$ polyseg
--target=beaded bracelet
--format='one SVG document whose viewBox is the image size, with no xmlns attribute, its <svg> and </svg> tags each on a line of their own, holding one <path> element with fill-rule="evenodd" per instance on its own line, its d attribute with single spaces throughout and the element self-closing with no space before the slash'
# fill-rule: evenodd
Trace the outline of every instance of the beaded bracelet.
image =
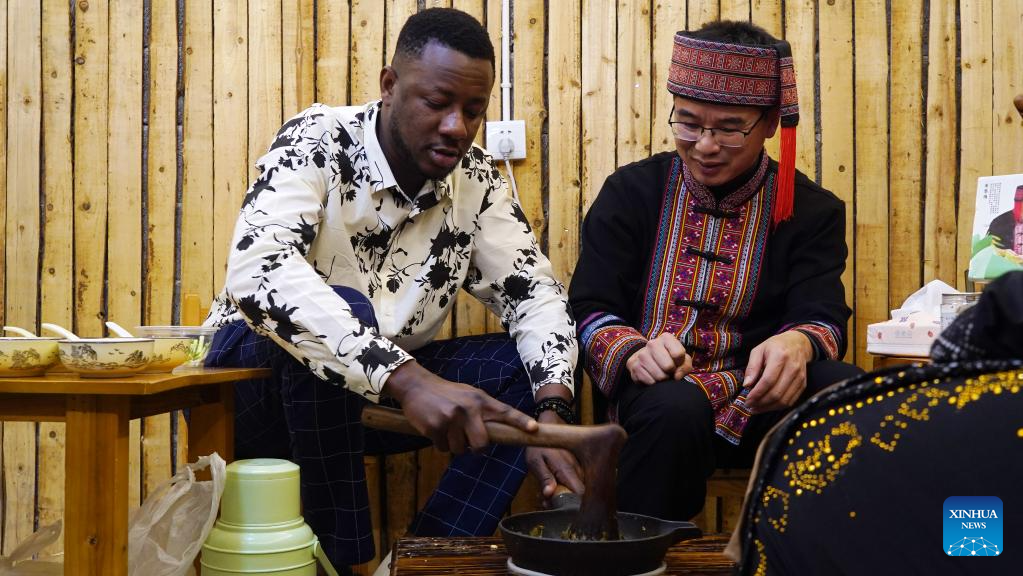
<svg viewBox="0 0 1023 576">
<path fill-rule="evenodd" d="M 566 400 L 557 396 L 550 396 L 538 402 L 534 412 L 534 417 L 538 418 L 541 413 L 550 410 L 554 411 L 561 419 L 567 423 L 574 423 L 574 412 L 570 403 Z"/>
</svg>

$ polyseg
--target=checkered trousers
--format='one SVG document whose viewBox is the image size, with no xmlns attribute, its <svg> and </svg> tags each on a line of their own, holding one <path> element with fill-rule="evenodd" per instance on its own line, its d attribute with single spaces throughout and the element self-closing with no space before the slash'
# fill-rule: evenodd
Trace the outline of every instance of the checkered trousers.
<svg viewBox="0 0 1023 576">
<path fill-rule="evenodd" d="M 426 439 L 362 428 L 359 415 L 367 402 L 363 397 L 338 386 L 324 382 L 268 338 L 255 333 L 240 320 L 222 328 L 215 336 L 207 362 L 207 366 L 264 367 L 273 370 L 272 378 L 236 383 L 236 458 L 274 457 L 292 460 L 300 466 L 303 514 L 336 567 L 366 562 L 374 556 L 363 456 L 404 452 L 430 445 Z M 411 533 L 424 536 L 476 536 L 492 534 L 525 477 L 524 448 L 496 445 L 478 454 L 466 453 L 454 458 L 435 491 L 409 527 Z M 410 353 L 428 370 L 448 380 L 473 385 L 505 403 L 530 414 L 534 406 L 530 382 L 513 340 L 504 333 L 434 342 Z M 364 324 L 376 326 L 371 303 L 356 291 L 345 287 L 334 287 Z"/>
</svg>

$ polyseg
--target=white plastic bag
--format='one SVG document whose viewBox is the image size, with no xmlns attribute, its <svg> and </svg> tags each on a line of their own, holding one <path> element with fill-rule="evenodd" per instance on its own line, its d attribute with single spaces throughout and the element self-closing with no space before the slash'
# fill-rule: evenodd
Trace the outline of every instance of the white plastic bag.
<svg viewBox="0 0 1023 576">
<path fill-rule="evenodd" d="M 41 528 L 16 547 L 8 557 L 0 557 L 0 576 L 63 576 L 63 565 L 60 560 L 52 561 L 48 560 L 43 555 L 35 559 L 31 557 L 38 555 L 47 546 L 57 541 L 61 533 L 62 522 L 58 520 L 54 524 Z"/>
<path fill-rule="evenodd" d="M 194 574 L 193 564 L 217 517 L 226 474 L 226 463 L 216 452 L 184 467 L 150 494 L 130 519 L 128 556 L 130 576 L 182 576 Z M 196 481 L 194 472 L 210 467 L 212 481 Z"/>
</svg>

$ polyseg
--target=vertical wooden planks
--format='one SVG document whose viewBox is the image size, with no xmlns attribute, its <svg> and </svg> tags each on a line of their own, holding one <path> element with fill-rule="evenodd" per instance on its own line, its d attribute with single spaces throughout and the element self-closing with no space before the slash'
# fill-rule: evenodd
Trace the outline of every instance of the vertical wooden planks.
<svg viewBox="0 0 1023 576">
<path fill-rule="evenodd" d="M 5 191 L 6 219 L 4 242 L 6 277 L 5 291 L 6 301 L 5 321 L 16 325 L 36 328 L 36 305 L 39 294 L 39 158 L 42 111 L 41 60 L 41 17 L 39 4 L 34 2 L 14 2 L 7 6 L 6 17 L 10 26 L 4 38 L 7 85 L 6 101 L 7 125 L 5 133 L 7 158 L 6 181 L 2 184 Z M 36 510 L 36 425 L 32 423 L 3 423 L 3 499 L 6 505 L 3 514 L 3 549 L 4 556 L 33 532 Z"/>
<path fill-rule="evenodd" d="M 227 260 L 239 207 L 248 185 L 249 168 L 248 147 L 248 59 L 247 0 L 221 0 L 214 5 L 213 20 L 214 27 L 213 48 L 213 148 L 216 161 L 213 166 L 213 274 L 213 289 L 219 291 L 224 285 Z M 308 80 L 312 81 L 311 69 Z"/>
<path fill-rule="evenodd" d="M 517 184 L 519 200 L 536 236 L 542 242 L 546 232 L 542 184 L 542 168 L 541 131 L 547 118 L 547 113 L 544 103 L 544 40 L 546 33 L 546 23 L 543 0 L 518 0 L 513 5 L 514 32 L 512 37 L 515 47 L 513 62 L 513 107 L 515 119 L 525 120 L 526 136 L 526 158 L 515 162 L 514 171 Z"/>
<path fill-rule="evenodd" d="M 486 4 L 486 19 L 485 24 L 495 51 L 495 84 L 492 92 L 490 104 L 488 108 L 487 121 L 502 120 L 502 101 L 503 93 L 500 85 L 502 76 L 502 67 L 507 63 L 503 63 L 502 44 L 502 0 L 483 0 Z"/>
<path fill-rule="evenodd" d="M 783 3 L 779 0 L 751 0 L 751 21 L 766 30 L 776 38 L 785 38 L 783 23 Z M 780 139 L 777 135 L 765 143 L 765 147 L 769 155 L 773 158 L 779 158 L 780 144 Z M 803 87 L 800 83 L 798 87 L 800 103 L 800 117 L 804 117 L 805 111 L 803 107 Z M 798 80 L 801 74 L 806 74 L 806 71 L 800 70 L 797 61 L 796 72 Z M 797 144 L 797 148 L 806 144 L 801 139 Z"/>
<path fill-rule="evenodd" d="M 668 117 L 673 107 L 673 97 L 666 87 L 674 43 L 675 32 L 685 29 L 686 16 L 685 7 L 679 3 L 668 0 L 659 0 L 654 3 L 653 20 L 653 32 L 651 62 L 651 79 L 653 107 L 650 114 L 651 126 L 651 152 L 656 153 L 675 149 L 675 141 L 667 124 Z"/>
<path fill-rule="evenodd" d="M 1012 104 L 1014 96 L 1023 92 L 1023 38 L 1019 35 L 1023 27 L 1023 0 L 1001 0 L 992 3 L 993 13 L 992 44 L 994 48 L 993 61 L 993 117 L 994 123 L 992 137 L 995 144 L 993 148 L 993 174 L 1019 173 L 1023 170 L 1023 122 Z M 973 225 L 963 221 L 960 225 Z"/>
<path fill-rule="evenodd" d="M 797 129 L 797 155 L 796 168 L 805 173 L 811 180 L 816 178 L 816 165 L 815 105 L 814 96 L 815 74 L 816 0 L 790 0 L 785 3 L 785 38 L 791 46 L 797 81 L 800 120 Z"/>
<path fill-rule="evenodd" d="M 854 188 L 854 135 L 853 116 L 849 112 L 854 109 L 853 88 L 853 6 L 852 0 L 837 0 L 834 4 L 821 4 L 819 9 L 820 51 L 820 61 L 829 63 L 820 70 L 822 151 L 821 158 L 822 186 L 835 194 L 846 203 L 846 238 L 849 254 L 842 279 L 845 289 L 846 302 L 852 307 L 854 303 L 854 276 L 856 248 L 854 241 L 855 223 Z M 848 343 L 858 342 L 855 324 L 851 323 L 847 332 Z M 855 346 L 849 346 L 846 358 L 851 361 L 854 357 Z M 866 258 L 876 259 L 876 255 L 867 255 Z M 809 144 L 799 141 L 800 146 Z"/>
<path fill-rule="evenodd" d="M 923 5 L 921 0 L 907 0 L 891 5 L 890 51 L 891 105 L 890 123 L 889 218 L 890 240 L 888 250 L 888 268 L 892 272 L 889 276 L 889 300 L 893 307 L 921 286 L 922 186 L 923 114 L 922 110 L 923 92 L 921 60 L 922 56 L 922 15 Z"/>
<path fill-rule="evenodd" d="M 720 0 L 720 19 L 724 20 L 749 21 L 751 12 L 750 0 Z"/>
<path fill-rule="evenodd" d="M 719 16 L 719 4 L 718 0 L 687 0 L 688 7 L 687 30 L 697 30 L 705 23 L 717 20 Z"/>
<path fill-rule="evenodd" d="M 15 2 L 8 5 L 5 59 L 7 80 L 6 107 L 7 113 L 6 140 L 7 166 L 5 187 L 6 221 L 4 240 L 6 275 L 6 322 L 34 329 L 37 319 L 38 284 L 39 224 L 41 97 L 41 8 L 38 2 Z M 34 531 L 35 507 L 36 424 L 31 422 L 3 422 L 2 490 L 6 503 L 3 520 L 3 553 L 7 554 Z"/>
<path fill-rule="evenodd" d="M 316 101 L 334 106 L 346 105 L 348 89 L 349 7 L 348 0 L 337 0 L 330 2 L 316 2 L 317 13 L 315 22 L 316 34 L 315 81 Z"/>
<path fill-rule="evenodd" d="M 108 71 L 108 6 L 104 3 L 74 3 L 75 40 L 74 101 L 74 238 L 79 239 L 74 244 L 75 288 L 75 330 L 82 336 L 100 336 L 103 332 L 102 318 L 105 253 L 107 210 L 107 180 Z"/>
<path fill-rule="evenodd" d="M 248 45 L 248 136 L 249 180 L 257 175 L 255 162 L 264 155 L 282 123 L 282 69 L 281 40 L 282 0 L 264 0 L 260 2 L 249 2 Z"/>
<path fill-rule="evenodd" d="M 651 15 L 649 2 L 642 2 L 631 0 L 618 0 L 617 47 L 617 117 L 618 121 L 617 140 L 617 164 L 622 165 L 647 158 L 651 151 L 651 79 L 650 75 Z"/>
<path fill-rule="evenodd" d="M 107 317 L 125 326 L 141 324 L 142 208 L 141 203 L 142 165 L 142 46 L 143 24 L 142 5 L 134 0 L 114 0 L 110 2 L 108 103 L 109 117 L 107 129 L 108 153 L 107 178 L 109 201 L 107 247 Z M 133 419 L 129 426 L 129 475 L 128 492 L 132 508 L 141 504 L 141 422 Z"/>
<path fill-rule="evenodd" d="M 763 28 L 777 38 L 783 38 L 784 32 L 782 15 L 783 7 L 783 2 L 780 0 L 751 0 L 750 8 L 751 18 L 753 23 Z"/>
<path fill-rule="evenodd" d="M 547 76 L 547 91 L 550 110 L 548 159 L 549 207 L 548 252 L 556 277 L 569 286 L 579 251 L 579 236 L 581 193 L 580 169 L 581 109 L 581 0 L 566 0 L 550 6 L 549 21 L 558 23 L 557 32 L 549 35 L 549 70 Z M 648 67 L 643 67 L 645 76 L 649 78 Z M 649 135 L 648 126 L 644 126 L 644 132 Z"/>
<path fill-rule="evenodd" d="M 181 277 L 181 294 L 194 293 L 204 302 L 209 302 L 213 295 L 213 252 L 209 246 L 213 233 L 213 155 L 209 153 L 213 145 L 213 7 L 211 0 L 185 0 L 184 70 L 183 171 L 181 220 Z"/>
<path fill-rule="evenodd" d="M 614 144 L 616 140 L 616 109 L 614 88 L 616 68 L 615 6 L 609 2 L 585 2 L 582 8 L 582 37 L 587 39 L 582 48 L 582 187 L 584 202 L 584 213 L 595 198 L 608 175 L 616 169 L 616 157 Z"/>
<path fill-rule="evenodd" d="M 283 118 L 290 118 L 313 104 L 315 91 L 314 80 L 315 33 L 314 24 L 315 0 L 291 0 L 282 3 L 282 42 Z"/>
<path fill-rule="evenodd" d="M 955 192 L 957 133 L 958 129 L 956 111 L 956 15 L 955 4 L 951 2 L 931 2 L 930 6 L 927 96 L 926 179 L 924 251 L 924 282 L 937 278 L 956 286 L 956 219 Z"/>
<path fill-rule="evenodd" d="M 106 238 L 107 202 L 107 139 L 108 19 L 106 3 L 75 3 L 75 61 L 77 65 L 74 74 L 75 100 L 74 143 L 74 171 L 75 209 L 74 236 L 78 239 L 95 239 L 75 242 L 76 296 L 76 332 L 83 336 L 99 336 L 103 334 L 102 315 L 105 254 L 94 242 Z"/>
<path fill-rule="evenodd" d="M 490 315 L 486 307 L 465 291 L 460 291 L 456 297 L 451 333 L 456 336 L 463 336 L 487 333 L 487 319 Z M 419 451 L 420 478 L 425 475 L 432 483 L 440 477 L 447 465 L 448 457 L 428 450 Z M 485 23 L 485 0 L 454 0 L 452 7 L 468 13 L 482 23 Z M 500 92 L 500 78 L 497 69 L 496 62 L 500 57 L 500 44 L 495 45 L 495 78 L 492 94 Z M 484 122 L 476 135 L 475 143 L 480 146 L 485 146 L 485 131 L 486 123 Z M 419 487 L 419 499 L 421 507 L 425 497 L 434 488 L 432 484 L 424 490 L 422 478 Z M 500 112 L 491 102 L 488 106 L 487 119 L 499 118 Z"/>
<path fill-rule="evenodd" d="M 152 0 L 149 44 L 148 129 L 145 145 L 147 150 L 147 221 L 146 238 L 145 321 L 151 324 L 169 324 L 172 320 L 175 272 L 175 225 L 177 170 L 177 85 L 177 23 L 178 13 L 175 0 Z"/>
<path fill-rule="evenodd" d="M 142 36 L 143 29 L 142 6 L 134 0 L 113 0 L 110 4 L 110 53 L 108 95 L 109 122 L 107 129 L 108 152 L 107 179 L 109 187 L 109 209 L 107 245 L 108 259 L 108 290 L 107 317 L 127 327 L 140 324 L 142 229 L 141 189 L 142 179 Z"/>
<path fill-rule="evenodd" d="M 992 39 L 992 0 L 961 0 L 960 5 L 960 107 L 963 111 L 960 128 L 959 196 L 957 226 L 957 250 L 955 284 L 960 290 L 965 289 L 965 278 L 971 254 L 972 228 L 976 200 L 977 178 L 992 174 L 993 162 L 992 137 L 993 130 Z"/>
<path fill-rule="evenodd" d="M 72 50 L 69 30 L 71 4 L 63 0 L 44 0 L 42 14 L 42 125 L 45 160 L 42 173 L 44 206 L 42 226 L 43 248 L 40 282 L 40 317 L 46 321 L 68 326 L 73 324 L 72 260 L 73 242 L 73 205 L 71 133 L 72 109 Z M 61 423 L 39 423 L 38 454 L 37 512 L 39 526 L 49 525 L 63 517 L 64 503 L 64 459 L 65 425 Z M 64 548 L 59 540 L 47 550 L 54 553 Z"/>
<path fill-rule="evenodd" d="M 7 17 L 11 25 L 6 36 L 7 110 L 6 144 L 7 164 L 5 189 L 6 219 L 5 245 L 7 274 L 6 307 L 5 317 L 9 323 L 35 329 L 38 297 L 39 212 L 41 127 L 41 8 L 38 3 L 16 2 L 9 6 Z"/>
<path fill-rule="evenodd" d="M 866 367 L 866 328 L 869 323 L 886 320 L 889 316 L 888 295 L 888 267 L 886 262 L 877 255 L 886 253 L 888 245 L 888 95 L 888 55 L 883 33 L 886 27 L 886 0 L 856 0 L 855 5 L 855 30 L 868 31 L 856 45 L 855 74 L 855 107 L 856 155 L 855 252 L 856 256 L 855 293 L 856 312 L 854 337 L 849 341 L 856 346 L 856 360 Z M 872 39 L 866 36 L 875 32 L 882 37 Z"/>
<path fill-rule="evenodd" d="M 0 237 L 5 237 L 7 216 L 6 187 L 7 155 L 7 145 L 6 138 L 0 138 L 0 195 L 4 200 L 0 205 Z M 7 58 L 7 0 L 0 0 L 0 60 L 6 68 Z M 7 112 L 7 79 L 6 74 L 0 74 L 0 127 L 6 134 Z M 6 281 L 7 273 L 6 250 L 0 249 L 0 302 L 6 297 Z M 0 303 L 0 320 L 7 322 L 4 306 Z M 2 537 L 2 525 L 0 525 L 0 537 Z M 0 436 L 2 436 L 2 427 L 0 427 Z M 2 453 L 0 453 L 0 461 L 2 461 Z"/>
<path fill-rule="evenodd" d="M 147 168 L 146 173 L 147 223 L 144 236 L 146 250 L 143 321 L 150 325 L 170 325 L 173 321 L 175 266 L 175 247 L 177 164 L 177 3 L 173 0 L 155 0 L 151 3 L 149 49 L 148 129 L 144 143 L 147 151 Z M 142 478 L 143 495 L 148 494 L 172 474 L 171 415 L 163 414 L 146 418 L 143 423 L 142 452 L 143 463 Z"/>
<path fill-rule="evenodd" d="M 350 92 L 352 105 L 360 105 L 380 97 L 379 90 L 379 76 L 384 56 L 385 12 L 376 0 L 351 0 L 351 65 Z"/>
<path fill-rule="evenodd" d="M 409 17 L 417 12 L 418 8 L 416 0 L 388 0 L 386 7 L 386 39 L 384 56 L 383 61 L 383 65 L 390 65 L 394 56 L 395 48 L 398 36 L 401 29 L 405 22 Z"/>
<path fill-rule="evenodd" d="M 203 303 L 210 302 L 214 294 L 213 277 L 214 268 L 213 253 L 208 243 L 214 237 L 213 214 L 213 157 L 209 152 L 213 147 L 213 0 L 185 0 L 185 23 L 183 68 L 184 86 L 183 138 L 182 151 L 183 170 L 181 192 L 180 247 L 180 278 L 181 294 L 197 294 Z M 187 430 L 182 412 L 177 412 L 177 463 L 187 462 Z M 273 69 L 273 60 L 264 63 L 264 69 Z"/>
</svg>

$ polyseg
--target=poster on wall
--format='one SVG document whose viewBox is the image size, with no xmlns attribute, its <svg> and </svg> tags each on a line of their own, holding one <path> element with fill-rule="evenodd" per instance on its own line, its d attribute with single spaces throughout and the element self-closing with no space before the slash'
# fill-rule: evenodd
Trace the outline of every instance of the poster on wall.
<svg viewBox="0 0 1023 576">
<path fill-rule="evenodd" d="M 1023 270 L 1023 174 L 981 177 L 978 182 L 969 271 L 969 277 L 973 279 L 993 279 L 1008 271 Z"/>
</svg>

